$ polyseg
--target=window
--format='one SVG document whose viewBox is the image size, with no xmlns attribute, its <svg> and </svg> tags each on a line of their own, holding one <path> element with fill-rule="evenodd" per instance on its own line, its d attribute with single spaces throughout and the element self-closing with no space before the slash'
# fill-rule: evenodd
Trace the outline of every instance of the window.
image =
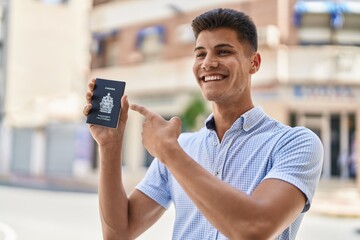
<svg viewBox="0 0 360 240">
<path fill-rule="evenodd" d="M 136 44 L 137 49 L 139 49 L 146 61 L 147 60 L 154 59 L 160 57 L 165 41 L 165 30 L 164 26 L 158 25 L 156 26 L 152 26 L 146 27 L 140 30 L 137 35 Z"/>
<path fill-rule="evenodd" d="M 337 43 L 345 45 L 360 45 L 360 1 L 342 1 L 337 4 L 339 9 L 341 10 L 342 16 L 342 22 L 341 27 L 336 29 L 334 39 Z"/>
<path fill-rule="evenodd" d="M 330 28 L 332 16 L 332 11 L 333 9 L 329 2 L 311 1 L 298 1 L 294 7 L 294 23 L 298 28 L 299 44 L 331 44 L 331 33 L 332 29 Z"/>
<path fill-rule="evenodd" d="M 41 2 L 48 4 L 65 4 L 70 0 L 41 0 Z"/>
<path fill-rule="evenodd" d="M 340 2 L 332 1 L 298 1 L 294 7 L 294 23 L 298 30 L 299 44 L 329 44 L 352 45 L 360 45 L 360 2 L 350 1 L 344 1 Z"/>
<path fill-rule="evenodd" d="M 104 33 L 94 33 L 92 39 L 91 54 L 92 52 L 92 68 L 106 67 L 110 66 L 114 66 L 118 65 L 119 61 L 120 47 L 121 47 L 120 42 L 120 35 L 118 30 L 114 30 Z"/>
</svg>

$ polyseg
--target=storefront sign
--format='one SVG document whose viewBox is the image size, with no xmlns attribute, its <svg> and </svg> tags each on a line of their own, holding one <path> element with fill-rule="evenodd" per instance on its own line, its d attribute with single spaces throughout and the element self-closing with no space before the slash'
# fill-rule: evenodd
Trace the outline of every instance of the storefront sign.
<svg viewBox="0 0 360 240">
<path fill-rule="evenodd" d="M 293 88 L 293 95 L 297 98 L 328 98 L 335 99 L 333 98 L 340 99 L 353 99 L 355 96 L 354 92 L 353 94 L 353 89 L 349 86 L 342 86 L 310 85 L 295 85 Z"/>
</svg>

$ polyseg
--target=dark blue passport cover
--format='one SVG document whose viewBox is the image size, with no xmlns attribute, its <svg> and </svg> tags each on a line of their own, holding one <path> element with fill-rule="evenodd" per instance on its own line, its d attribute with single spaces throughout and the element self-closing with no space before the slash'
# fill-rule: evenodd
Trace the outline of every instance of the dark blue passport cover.
<svg viewBox="0 0 360 240">
<path fill-rule="evenodd" d="M 121 98 L 124 93 L 126 83 L 122 81 L 118 81 L 105 79 L 96 78 L 93 94 L 91 102 L 92 106 L 87 118 L 86 123 L 104 126 L 113 128 L 117 128 L 118 120 L 121 107 Z"/>
</svg>

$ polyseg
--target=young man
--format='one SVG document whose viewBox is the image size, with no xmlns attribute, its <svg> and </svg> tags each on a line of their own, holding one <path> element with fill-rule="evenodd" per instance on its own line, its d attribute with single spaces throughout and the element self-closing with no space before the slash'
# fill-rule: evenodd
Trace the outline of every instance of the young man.
<svg viewBox="0 0 360 240">
<path fill-rule="evenodd" d="M 99 196 L 104 239 L 134 239 L 157 221 L 171 203 L 175 204 L 176 216 L 173 232 L 173 239 L 189 240 L 220 239 L 295 239 L 304 212 L 308 211 L 322 168 L 322 144 L 315 134 L 302 127 L 291 128 L 280 123 L 266 115 L 260 107 L 254 107 L 251 96 L 251 76 L 257 72 L 262 59 L 257 51 L 257 41 L 256 28 L 251 19 L 244 13 L 229 9 L 214 9 L 195 18 L 192 24 L 196 39 L 193 71 L 204 98 L 211 102 L 213 112 L 207 119 L 204 127 L 197 132 L 181 134 L 181 123 L 177 116 L 167 121 L 144 107 L 137 105 L 130 105 L 131 109 L 140 113 L 145 117 L 142 136 L 144 146 L 155 157 L 144 179 L 128 198 L 123 187 L 121 177 L 121 157 L 123 135 L 126 123 L 129 105 L 126 95 L 122 100 L 122 110 L 117 130 L 90 125 L 92 135 L 99 145 L 100 161 L 100 173 Z M 87 115 L 91 107 L 90 102 L 94 84 L 94 79 L 89 85 L 90 90 L 87 94 L 88 104 L 83 113 Z"/>
</svg>

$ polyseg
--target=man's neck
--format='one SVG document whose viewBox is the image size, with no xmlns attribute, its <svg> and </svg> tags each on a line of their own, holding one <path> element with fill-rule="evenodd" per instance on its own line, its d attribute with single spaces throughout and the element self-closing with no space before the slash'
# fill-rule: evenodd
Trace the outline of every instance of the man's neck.
<svg viewBox="0 0 360 240">
<path fill-rule="evenodd" d="M 216 132 L 220 142 L 221 142 L 225 133 L 241 115 L 253 108 L 254 106 L 252 102 L 248 103 L 250 104 L 241 104 L 241 106 L 220 106 L 217 104 L 213 103 L 213 111 L 216 129 Z"/>
</svg>

